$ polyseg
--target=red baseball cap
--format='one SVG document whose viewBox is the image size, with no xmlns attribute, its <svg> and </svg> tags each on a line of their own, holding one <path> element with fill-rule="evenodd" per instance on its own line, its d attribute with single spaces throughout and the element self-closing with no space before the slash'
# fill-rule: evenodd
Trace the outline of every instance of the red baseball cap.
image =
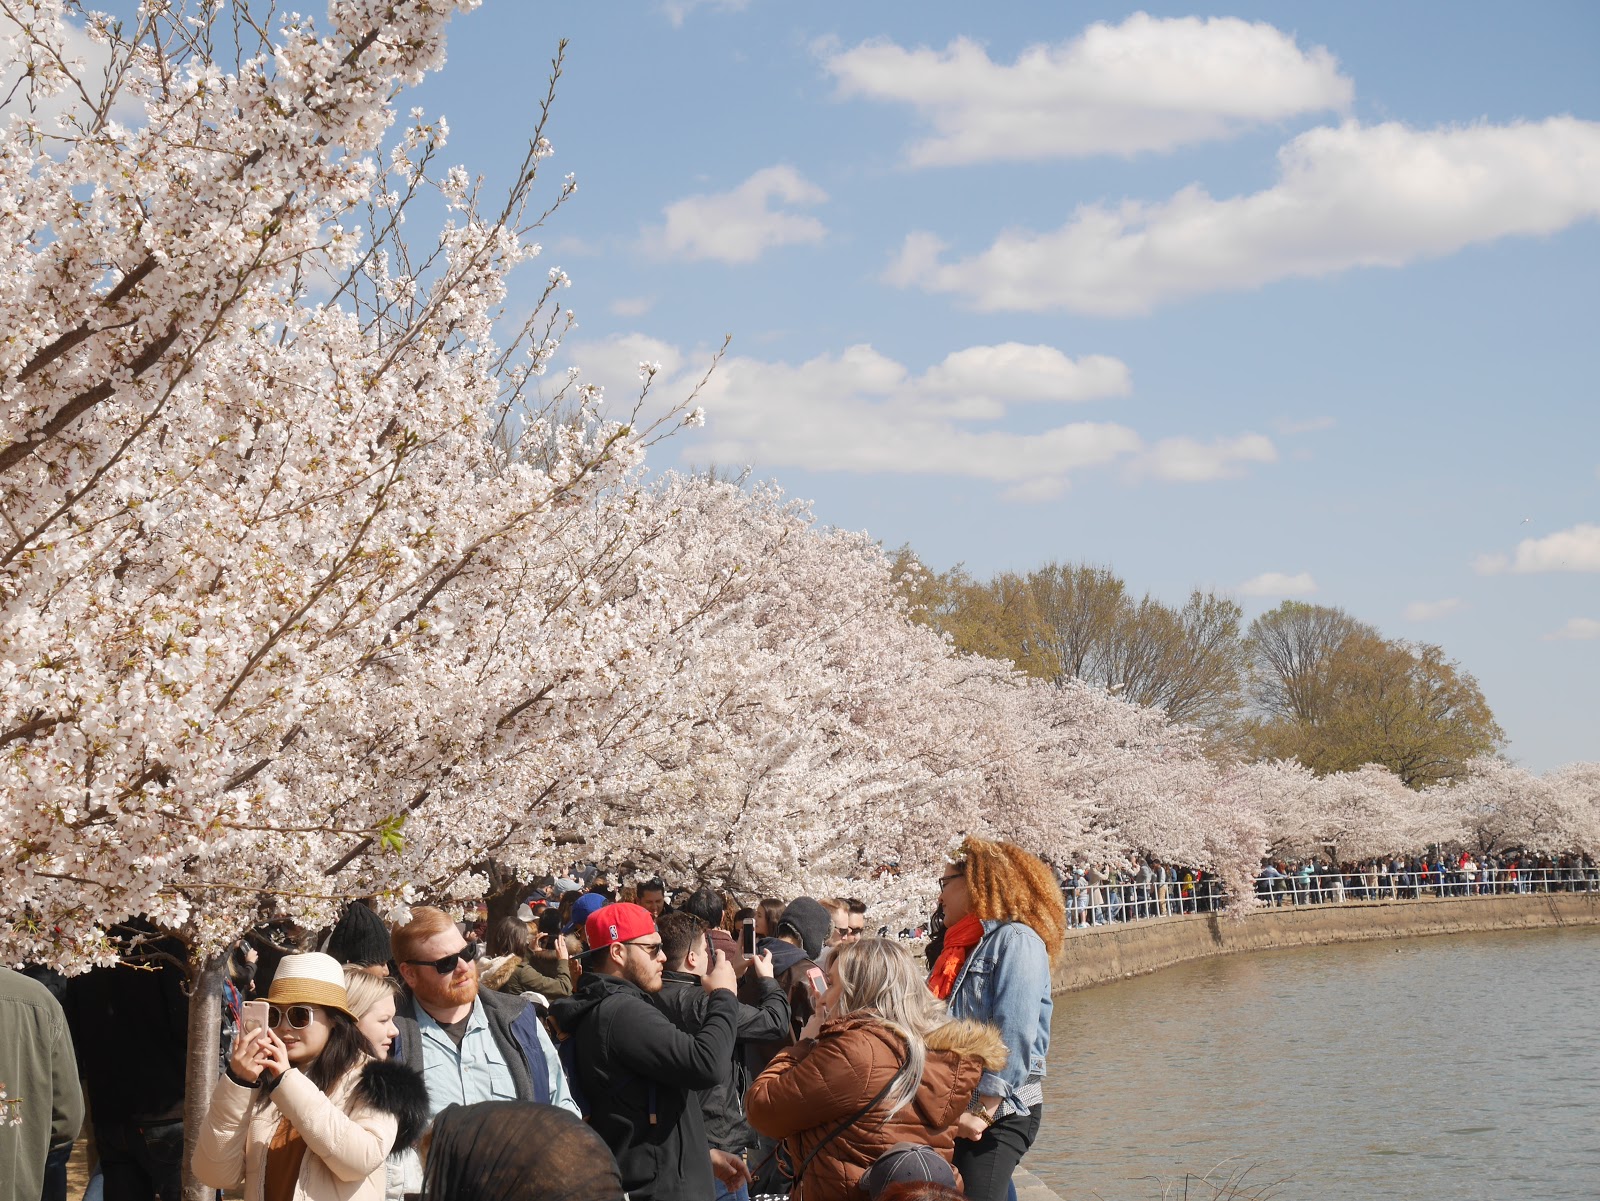
<svg viewBox="0 0 1600 1201">
<path fill-rule="evenodd" d="M 621 942 L 628 942 L 656 932 L 655 921 L 648 911 L 636 904 L 623 902 L 603 906 L 590 915 L 585 922 L 586 941 L 591 951 Z"/>
</svg>

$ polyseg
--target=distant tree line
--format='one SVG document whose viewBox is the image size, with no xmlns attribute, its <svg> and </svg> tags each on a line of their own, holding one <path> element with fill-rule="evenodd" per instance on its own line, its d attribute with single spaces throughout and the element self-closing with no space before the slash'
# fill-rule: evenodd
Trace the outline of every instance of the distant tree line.
<svg viewBox="0 0 1600 1201">
<path fill-rule="evenodd" d="M 1475 678 L 1435 645 L 1392 639 L 1337 607 L 1286 601 L 1245 625 L 1242 607 L 1230 596 L 1197 588 L 1177 607 L 1148 594 L 1136 596 L 1112 569 L 1094 564 L 1049 562 L 1025 574 L 1007 571 L 981 581 L 959 566 L 938 575 L 922 568 L 908 547 L 896 557 L 897 578 L 915 619 L 941 631 L 962 651 L 1010 660 L 1022 673 L 1060 685 L 1076 678 L 1205 731 L 1213 754 L 1226 759 L 1295 759 L 1318 774 L 1351 771 L 1371 762 L 1386 767 L 1414 790 L 1458 779 L 1471 760 L 1499 750 L 1506 738 Z"/>
</svg>

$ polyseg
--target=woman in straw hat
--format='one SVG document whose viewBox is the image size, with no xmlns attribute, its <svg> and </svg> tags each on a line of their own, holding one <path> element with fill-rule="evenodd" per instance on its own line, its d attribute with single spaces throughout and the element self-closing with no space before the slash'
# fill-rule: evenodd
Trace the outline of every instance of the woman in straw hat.
<svg viewBox="0 0 1600 1201">
<path fill-rule="evenodd" d="M 375 1059 L 351 1011 L 341 964 L 324 953 L 285 956 L 269 991 L 269 1026 L 240 1033 L 215 1093 L 193 1156 L 194 1175 L 206 1186 L 223 1189 L 243 1188 L 245 1201 L 380 1201 L 384 1194 L 386 1161 L 391 1152 L 414 1142 L 428 1121 L 427 1093 L 421 1077 L 415 1070 Z"/>
</svg>

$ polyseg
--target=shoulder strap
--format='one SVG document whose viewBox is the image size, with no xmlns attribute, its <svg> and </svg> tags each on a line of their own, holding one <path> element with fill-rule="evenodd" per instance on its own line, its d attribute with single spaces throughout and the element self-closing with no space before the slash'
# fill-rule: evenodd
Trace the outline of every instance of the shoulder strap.
<svg viewBox="0 0 1600 1201">
<path fill-rule="evenodd" d="M 856 1124 L 874 1109 L 887 1095 L 900 1073 L 898 1068 L 879 1091 L 865 1106 L 825 1135 L 808 1153 L 795 1170 L 791 1184 L 791 1192 L 800 1182 L 805 1172 L 820 1150 L 848 1128 Z"/>
</svg>

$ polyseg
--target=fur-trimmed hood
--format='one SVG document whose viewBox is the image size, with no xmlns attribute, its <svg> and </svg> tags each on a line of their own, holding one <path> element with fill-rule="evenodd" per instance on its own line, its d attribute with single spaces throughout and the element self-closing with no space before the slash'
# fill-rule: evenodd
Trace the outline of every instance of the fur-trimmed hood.
<svg viewBox="0 0 1600 1201">
<path fill-rule="evenodd" d="M 403 1151 L 413 1146 L 430 1123 L 430 1108 L 428 1094 L 422 1074 L 407 1065 L 393 1061 L 372 1060 L 363 1067 L 354 1090 L 355 1099 L 373 1108 L 392 1114 L 397 1122 L 396 1139 L 390 1154 Z"/>
<path fill-rule="evenodd" d="M 987 1071 L 998 1072 L 1004 1067 L 1008 1056 L 1008 1050 L 998 1030 L 991 1025 L 969 1019 L 954 1019 L 931 1031 L 925 1040 L 929 1052 L 948 1051 L 963 1057 L 974 1057 L 980 1060 Z"/>
<path fill-rule="evenodd" d="M 516 971 L 524 962 L 521 957 L 513 954 L 503 956 L 487 960 L 480 966 L 479 979 L 481 987 L 499 991 L 511 978 Z"/>
</svg>

